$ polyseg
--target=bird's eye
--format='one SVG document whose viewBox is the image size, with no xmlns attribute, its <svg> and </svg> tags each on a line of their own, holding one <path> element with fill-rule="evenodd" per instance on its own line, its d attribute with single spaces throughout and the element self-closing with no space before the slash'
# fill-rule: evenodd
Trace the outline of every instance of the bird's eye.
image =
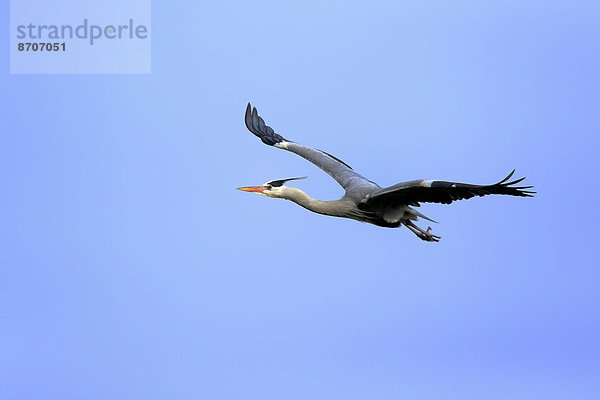
<svg viewBox="0 0 600 400">
<path fill-rule="evenodd" d="M 272 189 L 272 185 L 268 184 L 267 186 L 266 184 L 267 190 L 271 190 Z"/>
</svg>

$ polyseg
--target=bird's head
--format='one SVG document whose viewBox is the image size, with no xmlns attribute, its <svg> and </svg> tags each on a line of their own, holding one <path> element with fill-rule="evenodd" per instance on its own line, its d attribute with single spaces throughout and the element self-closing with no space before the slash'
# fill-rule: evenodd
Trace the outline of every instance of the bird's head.
<svg viewBox="0 0 600 400">
<path fill-rule="evenodd" d="M 296 177 L 294 178 L 281 179 L 273 180 L 269 181 L 260 186 L 239 187 L 236 189 L 243 191 L 256 193 L 264 195 L 270 197 L 284 197 L 285 190 L 289 188 L 283 184 L 286 182 L 292 180 L 304 179 L 307 177 Z"/>
</svg>

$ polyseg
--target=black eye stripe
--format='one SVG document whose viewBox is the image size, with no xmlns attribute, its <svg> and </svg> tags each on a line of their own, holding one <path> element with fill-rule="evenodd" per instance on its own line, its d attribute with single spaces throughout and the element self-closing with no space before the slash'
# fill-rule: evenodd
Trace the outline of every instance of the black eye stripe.
<svg viewBox="0 0 600 400">
<path fill-rule="evenodd" d="M 294 178 L 290 178 L 275 180 L 270 181 L 265 184 L 268 185 L 275 187 L 279 187 L 283 186 L 284 183 L 291 180 L 305 179 L 307 177 L 298 177 Z"/>
<path fill-rule="evenodd" d="M 274 187 L 281 187 L 284 183 L 286 181 L 282 180 L 276 180 L 272 181 L 269 181 L 267 185 Z"/>
</svg>

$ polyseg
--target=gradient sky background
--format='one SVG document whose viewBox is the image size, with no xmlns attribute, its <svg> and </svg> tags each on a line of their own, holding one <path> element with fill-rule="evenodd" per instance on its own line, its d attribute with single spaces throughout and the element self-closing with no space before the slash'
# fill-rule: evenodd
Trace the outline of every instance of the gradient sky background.
<svg viewBox="0 0 600 400">
<path fill-rule="evenodd" d="M 600 96 L 600 4 L 576 1 L 342 2 L 154 2 L 152 12 L 152 75 L 8 75 L 8 39 L 0 43 L 6 72 L 0 76 L 3 95 L 0 146 L 0 399 L 600 399 L 600 273 L 597 258 L 598 235 Z M 406 229 L 393 230 L 312 214 L 289 202 L 235 191 L 235 187 L 291 176 L 310 176 L 294 184 L 318 199 L 334 199 L 343 193 L 336 183 L 314 166 L 292 154 L 265 146 L 242 125 L 246 102 L 254 103 L 270 126 L 292 140 L 329 151 L 383 186 L 421 177 L 487 183 L 498 181 L 513 168 L 540 192 L 534 199 L 491 197 L 446 205 L 423 205 L 419 211 L 441 222 L 432 227 L 443 239 L 437 244 L 422 242 Z"/>
</svg>

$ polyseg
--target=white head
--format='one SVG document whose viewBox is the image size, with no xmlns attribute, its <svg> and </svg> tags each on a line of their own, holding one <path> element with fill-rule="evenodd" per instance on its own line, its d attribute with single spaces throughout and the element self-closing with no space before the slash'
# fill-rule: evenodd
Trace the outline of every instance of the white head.
<svg viewBox="0 0 600 400">
<path fill-rule="evenodd" d="M 260 186 L 240 187 L 236 189 L 243 191 L 256 193 L 264 195 L 270 197 L 275 197 L 279 198 L 284 197 L 284 194 L 288 188 L 284 183 L 291 180 L 305 179 L 307 177 L 297 177 L 293 178 L 281 179 L 273 180 L 269 181 Z"/>
</svg>

